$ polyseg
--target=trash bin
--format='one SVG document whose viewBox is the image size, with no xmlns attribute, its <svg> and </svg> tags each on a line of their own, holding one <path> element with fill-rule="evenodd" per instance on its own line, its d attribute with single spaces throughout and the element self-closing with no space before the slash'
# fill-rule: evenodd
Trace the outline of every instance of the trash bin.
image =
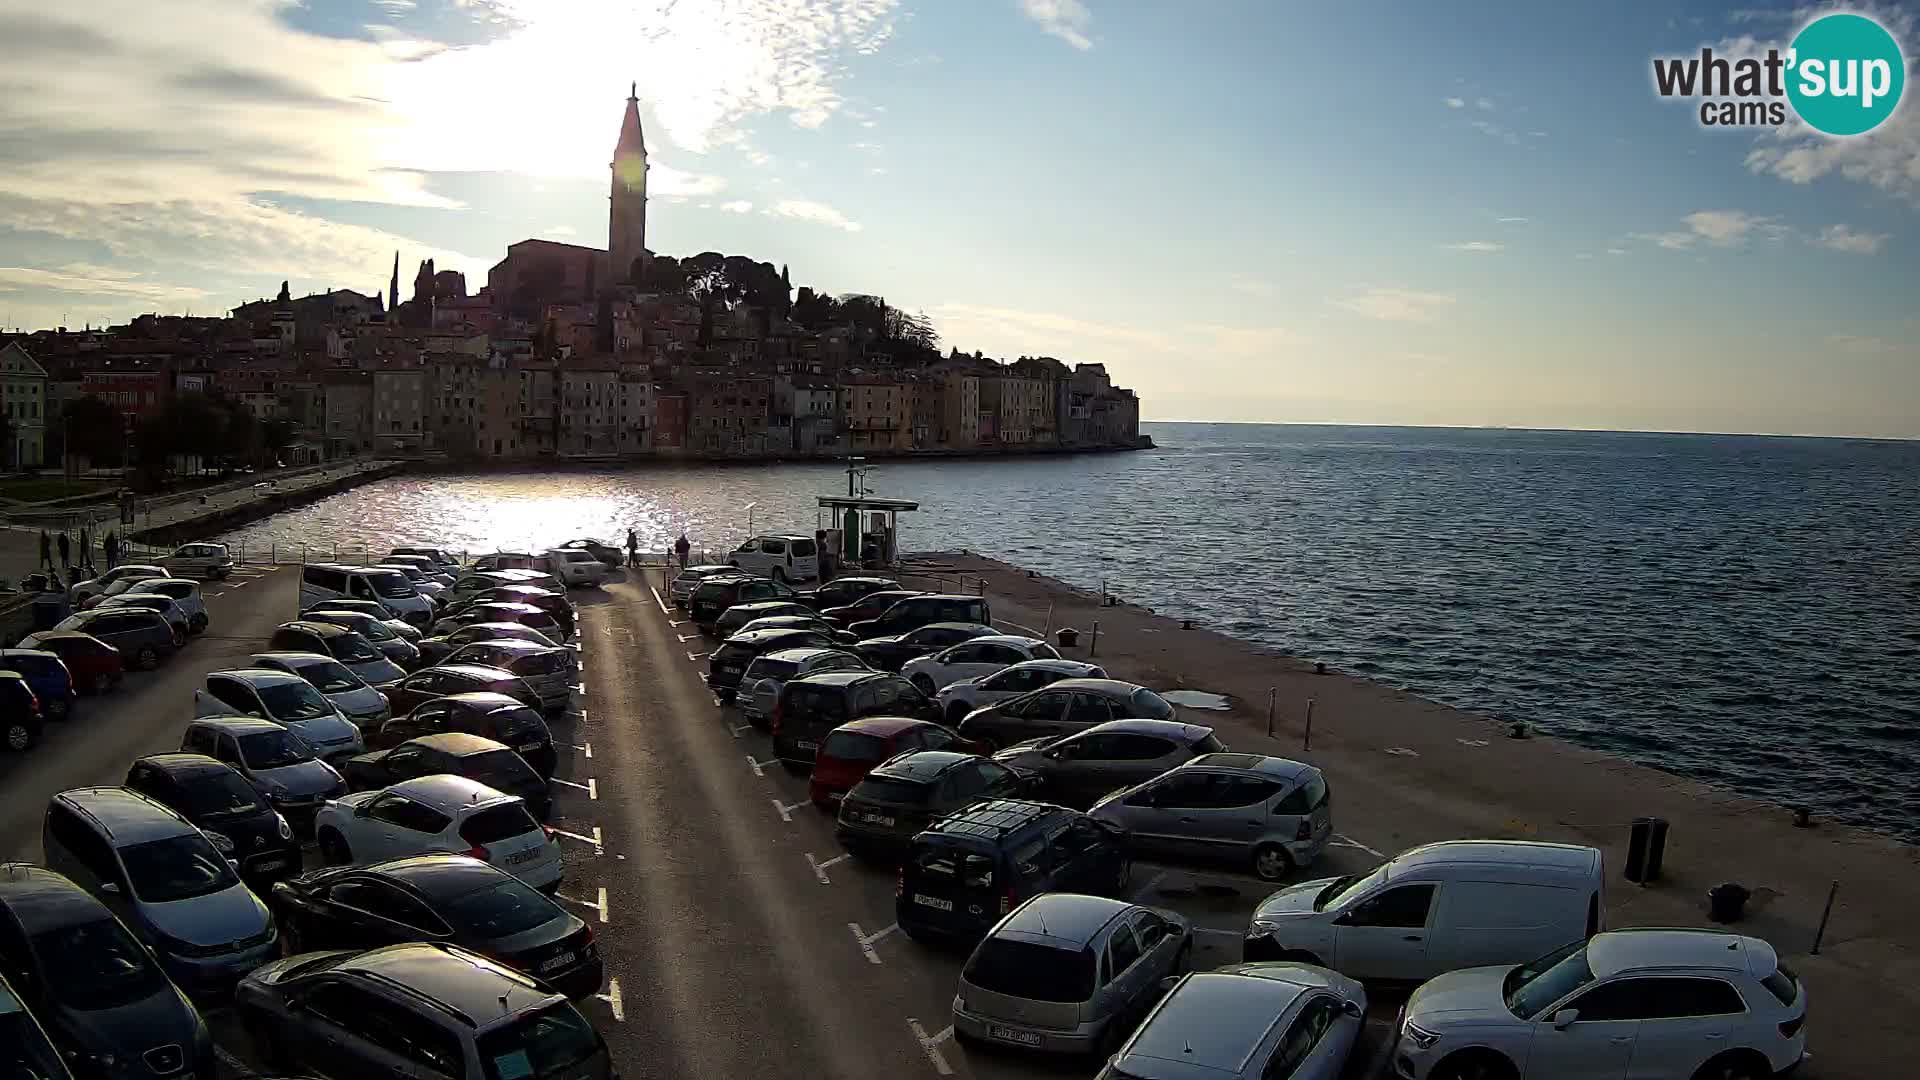
<svg viewBox="0 0 1920 1080">
<path fill-rule="evenodd" d="M 1073 648 L 1077 646 L 1078 631 L 1070 627 L 1060 629 L 1057 634 L 1058 645 L 1062 648 Z"/>
<path fill-rule="evenodd" d="M 1725 882 L 1708 890 L 1709 918 L 1718 923 L 1730 923 L 1740 921 L 1744 915 L 1744 905 L 1752 895 L 1751 891 L 1737 883 Z"/>
<path fill-rule="evenodd" d="M 1627 880 L 1642 884 L 1648 884 L 1660 878 L 1669 823 L 1663 818 L 1644 817 L 1636 819 L 1631 823 L 1629 844 L 1624 870 Z"/>
</svg>

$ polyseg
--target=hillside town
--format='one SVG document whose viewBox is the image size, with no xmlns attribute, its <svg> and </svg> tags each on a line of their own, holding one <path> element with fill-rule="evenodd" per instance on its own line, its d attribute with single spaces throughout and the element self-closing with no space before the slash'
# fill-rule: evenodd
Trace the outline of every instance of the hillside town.
<svg viewBox="0 0 1920 1080">
<path fill-rule="evenodd" d="M 268 436 L 264 447 L 286 464 L 364 454 L 476 463 L 674 457 L 703 459 L 1032 452 L 1140 446 L 1138 397 L 1112 381 L 1103 365 L 1036 356 L 1006 362 L 952 348 L 942 354 L 929 321 L 871 296 L 792 288 L 788 267 L 710 252 L 679 260 L 646 248 L 646 152 L 637 98 L 629 96 L 613 161 L 608 245 L 605 250 L 535 238 L 513 243 L 474 293 L 463 274 L 422 261 L 403 300 L 398 253 L 384 293 L 339 289 L 296 298 L 283 283 L 277 296 L 242 304 L 223 318 L 144 314 L 121 326 L 0 334 L 8 469 L 58 468 L 71 452 L 96 465 L 124 446 L 138 453 L 142 428 L 191 399 L 206 399 Z M 174 427 L 205 431 L 188 416 Z"/>
</svg>

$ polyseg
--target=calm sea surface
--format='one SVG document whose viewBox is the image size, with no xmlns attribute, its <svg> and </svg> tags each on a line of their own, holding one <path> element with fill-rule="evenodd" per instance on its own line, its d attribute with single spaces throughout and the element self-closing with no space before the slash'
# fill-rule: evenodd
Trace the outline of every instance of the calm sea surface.
<svg viewBox="0 0 1920 1080">
<path fill-rule="evenodd" d="M 1709 781 L 1920 840 L 1920 443 L 1533 431 L 1147 424 L 1161 449 L 1141 453 L 1019 460 L 880 464 L 867 479 L 875 493 L 920 499 L 922 512 L 902 517 L 902 549 L 974 549 L 1093 588 L 1103 579 L 1124 599 L 1497 718 L 1527 720 L 1552 733 Z M 723 548 L 755 529 L 815 529 L 815 496 L 846 491 L 845 472 L 832 465 L 776 465 L 403 479 L 378 483 L 257 524 L 227 539 L 308 547 L 316 559 L 333 547 L 415 541 L 471 550 L 526 549 L 591 534 L 617 543 L 630 526 L 657 552 L 685 529 L 697 548 Z"/>
</svg>

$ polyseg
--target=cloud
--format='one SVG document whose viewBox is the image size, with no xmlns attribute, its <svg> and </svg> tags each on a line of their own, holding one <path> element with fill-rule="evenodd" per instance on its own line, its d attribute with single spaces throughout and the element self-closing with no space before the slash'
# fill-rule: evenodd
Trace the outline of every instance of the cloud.
<svg viewBox="0 0 1920 1080">
<path fill-rule="evenodd" d="M 1330 301 L 1334 306 L 1371 319 L 1394 322 L 1428 322 L 1440 311 L 1455 303 L 1456 297 L 1450 294 L 1392 288 L 1374 287 L 1357 296 Z"/>
<path fill-rule="evenodd" d="M 1488 254 L 1497 253 L 1504 250 L 1504 245 L 1496 242 L 1478 241 L 1470 241 L 1447 245 L 1449 249 L 1463 252 Z"/>
<path fill-rule="evenodd" d="M 775 203 L 767 213 L 809 222 L 828 225 L 851 232 L 859 232 L 863 228 L 860 224 L 847 218 L 841 211 L 825 203 L 800 199 L 784 199 Z"/>
<path fill-rule="evenodd" d="M 560 224 L 550 226 L 542 231 L 542 235 L 552 237 L 569 237 L 577 235 L 577 230 L 569 225 Z"/>
<path fill-rule="evenodd" d="M 1178 325 L 1163 329 L 1091 320 L 1067 314 L 950 302 L 927 311 L 939 327 L 942 338 L 964 348 L 970 341 L 983 341 L 1018 352 L 1083 356 L 1088 350 L 1133 353 L 1158 353 L 1188 361 L 1219 357 L 1252 358 L 1306 345 L 1309 338 L 1284 326 L 1235 326 L 1212 323 Z"/>
<path fill-rule="evenodd" d="M 1514 217 L 1498 217 L 1495 222 L 1506 224 L 1517 224 L 1528 223 L 1530 219 L 1525 217 L 1512 216 Z"/>
<path fill-rule="evenodd" d="M 1494 103 L 1489 99 L 1484 97 L 1476 98 L 1475 104 L 1478 109 L 1486 111 L 1492 111 L 1495 107 Z"/>
<path fill-rule="evenodd" d="M 1044 32 L 1058 38 L 1078 50 L 1090 50 L 1093 43 L 1087 35 L 1092 19 L 1091 12 L 1078 0 L 1019 0 L 1021 10 L 1026 17 L 1039 25 Z"/>
<path fill-rule="evenodd" d="M 1876 336 L 1861 336 L 1845 334 L 1836 334 L 1826 337 L 1826 344 L 1838 351 L 1854 355 L 1887 355 L 1918 351 L 1914 345 L 1904 345 Z"/>
<path fill-rule="evenodd" d="M 1464 99 L 1457 97 L 1448 97 L 1443 99 L 1446 106 L 1451 109 L 1460 109 L 1465 107 L 1466 103 Z"/>
<path fill-rule="evenodd" d="M 178 307 L 206 297 L 208 293 L 202 289 L 136 280 L 138 276 L 123 271 L 82 264 L 69 264 L 56 271 L 19 267 L 0 267 L 0 294 L 32 290 L 86 296 L 136 300 L 144 304 Z"/>
<path fill-rule="evenodd" d="M 726 212 L 740 214 L 749 213 L 753 208 L 753 203 L 746 200 L 734 200 L 719 205 L 719 209 Z"/>
<path fill-rule="evenodd" d="M 716 175 L 686 172 L 657 161 L 650 156 L 646 178 L 647 193 L 651 197 L 694 197 L 717 194 L 727 187 L 725 179 Z"/>
<path fill-rule="evenodd" d="M 1518 135 L 1514 132 L 1497 124 L 1484 120 L 1472 120 L 1470 126 L 1484 134 L 1501 140 L 1511 145 L 1517 145 L 1520 140 Z"/>
<path fill-rule="evenodd" d="M 1689 250 L 1702 241 L 1717 247 L 1732 247 L 1742 245 L 1749 236 L 1757 232 L 1776 239 L 1787 231 L 1774 218 L 1756 216 L 1740 210 L 1711 210 L 1692 213 L 1683 218 L 1684 230 L 1647 234 L 1635 234 L 1636 238 L 1646 240 L 1671 250 Z"/>
<path fill-rule="evenodd" d="M 1610 247 L 1606 249 L 1606 254 L 1613 256 L 1624 256 L 1630 253 L 1627 249 L 1616 247 Z"/>
<path fill-rule="evenodd" d="M 1812 242 L 1822 247 L 1837 251 L 1856 254 L 1875 254 L 1880 250 L 1890 235 L 1860 232 L 1842 223 L 1825 227 Z"/>
<path fill-rule="evenodd" d="M 1263 298 L 1273 296 L 1277 291 L 1276 285 L 1268 280 L 1240 274 L 1235 274 L 1229 278 L 1228 287 L 1238 292 Z"/>
</svg>

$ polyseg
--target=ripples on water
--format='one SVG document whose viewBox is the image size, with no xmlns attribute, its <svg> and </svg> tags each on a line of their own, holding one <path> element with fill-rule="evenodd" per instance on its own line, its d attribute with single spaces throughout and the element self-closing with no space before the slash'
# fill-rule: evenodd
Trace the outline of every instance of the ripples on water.
<svg viewBox="0 0 1920 1080">
<path fill-rule="evenodd" d="M 1740 437 L 1234 425 L 1148 425 L 1161 450 L 1121 455 L 879 465 L 868 481 L 878 493 L 920 499 L 923 512 L 901 518 L 903 549 L 976 549 L 1091 588 L 1105 578 L 1123 598 L 1496 718 L 1524 718 L 1552 733 L 1710 781 L 1920 840 L 1920 444 Z M 233 534 L 251 544 L 374 545 L 413 540 L 471 550 L 536 547 L 589 534 L 617 542 L 634 526 L 648 550 L 664 550 L 684 528 L 697 547 L 722 548 L 746 535 L 749 502 L 758 530 L 815 528 L 815 496 L 845 490 L 844 473 L 829 464 L 396 479 L 350 492 Z"/>
</svg>

